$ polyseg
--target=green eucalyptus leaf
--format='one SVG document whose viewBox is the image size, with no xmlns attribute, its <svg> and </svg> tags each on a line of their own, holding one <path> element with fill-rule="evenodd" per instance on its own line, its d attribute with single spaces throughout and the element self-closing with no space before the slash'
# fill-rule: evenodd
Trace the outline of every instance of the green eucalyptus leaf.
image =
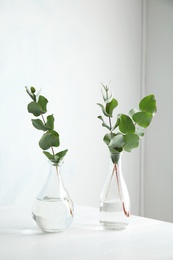
<svg viewBox="0 0 173 260">
<path fill-rule="evenodd" d="M 39 119 L 31 119 L 33 125 L 36 129 L 44 131 L 50 130 L 44 125 L 46 124 L 42 124 L 44 123 Z"/>
<path fill-rule="evenodd" d="M 136 124 L 135 127 L 135 135 L 136 133 L 139 137 L 143 137 L 145 133 L 145 128 L 140 126 Z"/>
<path fill-rule="evenodd" d="M 122 133 L 129 134 L 133 134 L 135 131 L 135 124 L 134 126 L 133 122 L 130 117 L 124 114 L 123 113 L 120 117 L 120 119 L 119 128 Z"/>
<path fill-rule="evenodd" d="M 116 148 L 114 149 L 121 148 L 125 145 L 123 144 L 125 144 L 124 137 L 122 134 L 118 134 L 112 138 L 111 139 L 109 145 L 109 147 Z"/>
<path fill-rule="evenodd" d="M 117 135 L 114 133 L 109 133 L 105 135 L 103 139 L 104 143 L 105 142 L 108 146 L 110 142 L 113 137 Z"/>
<path fill-rule="evenodd" d="M 139 112 L 135 114 L 132 116 L 133 119 L 138 125 L 143 127 L 146 128 L 148 127 L 151 121 L 153 116 L 152 115 L 151 113 L 147 112 Z"/>
<path fill-rule="evenodd" d="M 39 96 L 39 98 L 38 102 L 35 102 L 33 101 L 28 104 L 28 112 L 34 114 L 35 117 L 36 115 L 36 117 L 47 112 L 46 106 L 48 102 L 48 101 L 45 97 L 41 96 Z"/>
<path fill-rule="evenodd" d="M 59 134 L 55 131 L 54 130 L 52 131 L 48 131 L 44 134 L 43 135 L 40 140 L 39 143 L 40 148 L 44 150 L 46 150 L 50 148 L 51 147 L 58 147 L 60 144 L 59 138 Z"/>
<path fill-rule="evenodd" d="M 62 160 L 68 151 L 68 149 L 66 149 L 57 153 L 56 152 L 56 156 Z"/>
<path fill-rule="evenodd" d="M 111 101 L 106 104 L 106 108 L 105 109 L 107 114 L 111 117 L 112 117 L 113 110 L 118 106 L 118 103 L 116 99 L 114 97 Z"/>
<path fill-rule="evenodd" d="M 43 151 L 43 152 L 46 156 L 48 159 L 52 161 L 54 159 L 54 155 L 53 155 L 50 153 L 46 151 Z"/>
<path fill-rule="evenodd" d="M 111 130 L 109 126 L 106 124 L 102 117 L 103 116 L 98 116 L 98 117 L 102 122 L 102 126 L 108 128 L 106 129 Z"/>
<path fill-rule="evenodd" d="M 140 101 L 139 106 L 140 110 L 145 112 L 145 111 L 149 112 L 153 114 L 154 113 L 157 111 L 156 102 L 155 96 L 152 94 L 150 95 L 149 95 L 145 97 Z"/>
<path fill-rule="evenodd" d="M 53 115 L 48 115 L 50 116 L 47 116 L 46 126 L 49 130 L 53 130 L 54 128 L 54 122 L 55 120 Z"/>
<path fill-rule="evenodd" d="M 141 111 L 138 109 L 132 109 L 129 111 L 129 114 L 131 117 L 136 113 Z"/>
<path fill-rule="evenodd" d="M 50 161 L 56 164 L 57 164 L 61 161 L 62 161 L 68 150 L 68 149 L 61 151 L 57 153 L 54 155 L 46 151 L 43 151 L 43 152 Z"/>
<path fill-rule="evenodd" d="M 44 96 L 40 95 L 39 97 L 38 104 L 40 104 L 41 107 L 45 114 L 47 111 L 47 105 L 48 101 Z"/>
<path fill-rule="evenodd" d="M 29 113 L 32 113 L 35 117 L 36 115 L 36 117 L 41 115 L 43 113 L 42 109 L 38 103 L 32 101 L 32 102 L 29 103 L 27 108 Z"/>
<path fill-rule="evenodd" d="M 124 135 L 124 139 L 125 143 L 123 149 L 128 152 L 129 152 L 133 149 L 139 146 L 139 136 L 135 134 L 126 134 L 128 135 Z"/>
<path fill-rule="evenodd" d="M 99 105 L 101 107 L 103 114 L 107 117 L 111 116 L 106 112 L 105 108 L 102 104 L 98 103 L 96 104 Z"/>
</svg>

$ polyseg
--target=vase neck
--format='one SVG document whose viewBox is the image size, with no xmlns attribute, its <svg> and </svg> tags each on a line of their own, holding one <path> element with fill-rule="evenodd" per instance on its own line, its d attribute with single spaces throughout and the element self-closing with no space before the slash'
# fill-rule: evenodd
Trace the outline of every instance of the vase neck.
<svg viewBox="0 0 173 260">
<path fill-rule="evenodd" d="M 55 175 L 55 172 L 57 176 L 60 176 L 61 174 L 61 168 L 64 162 L 62 161 L 58 163 L 54 163 L 49 161 L 50 167 L 50 172 L 53 172 Z"/>
<path fill-rule="evenodd" d="M 58 182 L 62 182 L 61 171 L 61 165 L 54 165 L 52 164 L 50 168 L 50 170 L 49 174 L 48 179 L 52 179 L 52 181 L 57 183 Z"/>
<path fill-rule="evenodd" d="M 121 151 L 120 153 L 118 152 L 116 153 L 110 153 L 111 160 L 113 164 L 119 165 L 121 162 L 122 157 L 123 153 Z"/>
</svg>

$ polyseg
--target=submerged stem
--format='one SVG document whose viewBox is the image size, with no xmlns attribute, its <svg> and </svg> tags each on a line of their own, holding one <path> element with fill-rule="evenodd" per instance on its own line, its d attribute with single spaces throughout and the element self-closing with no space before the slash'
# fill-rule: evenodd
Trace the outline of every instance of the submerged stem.
<svg viewBox="0 0 173 260">
<path fill-rule="evenodd" d="M 129 215 L 130 215 L 128 211 L 126 211 L 125 206 L 125 204 L 123 200 L 122 199 L 121 193 L 120 186 L 119 174 L 118 169 L 116 164 L 114 164 L 114 169 L 113 167 L 114 170 L 112 171 L 115 171 L 116 175 L 117 183 L 120 197 L 122 204 L 123 210 L 126 216 L 129 217 Z"/>
<path fill-rule="evenodd" d="M 56 171 L 57 175 L 59 175 L 58 166 L 59 165 L 55 165 L 56 169 Z"/>
</svg>

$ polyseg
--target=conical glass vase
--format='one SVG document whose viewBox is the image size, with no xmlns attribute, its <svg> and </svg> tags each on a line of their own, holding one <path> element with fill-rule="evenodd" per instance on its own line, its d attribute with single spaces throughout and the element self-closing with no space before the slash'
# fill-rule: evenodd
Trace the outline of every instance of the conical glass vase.
<svg viewBox="0 0 173 260">
<path fill-rule="evenodd" d="M 107 179 L 102 190 L 100 200 L 100 222 L 102 226 L 106 229 L 117 230 L 122 230 L 126 228 L 129 222 L 130 212 L 130 200 L 129 195 L 126 184 L 123 177 L 121 165 L 122 161 L 122 153 L 111 153 L 110 156 L 111 159 L 110 164 L 109 175 L 108 173 Z"/>
<path fill-rule="evenodd" d="M 66 229 L 71 225 L 73 218 L 73 214 L 74 210 L 73 203 L 67 191 L 64 186 L 61 175 L 61 169 L 62 163 L 57 165 L 51 164 L 50 172 L 47 180 L 41 191 L 38 195 L 32 209 L 32 215 L 35 222 L 40 229 L 45 232 L 60 232 Z"/>
</svg>

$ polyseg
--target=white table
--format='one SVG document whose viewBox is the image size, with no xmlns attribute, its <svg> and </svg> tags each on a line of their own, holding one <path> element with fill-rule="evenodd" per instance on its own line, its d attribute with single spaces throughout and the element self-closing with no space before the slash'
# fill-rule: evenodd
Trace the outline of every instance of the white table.
<svg viewBox="0 0 173 260">
<path fill-rule="evenodd" d="M 31 218 L 31 211 L 30 207 L 0 207 L 0 260 L 74 260 L 130 260 L 148 260 L 150 259 L 173 260 L 173 224 L 169 223 L 135 216 L 131 216 L 131 220 L 129 225 L 125 231 L 111 231 L 103 230 L 98 221 L 98 209 L 81 206 L 75 206 L 75 217 L 73 223 L 69 229 L 60 233 L 43 233 L 37 229 Z"/>
</svg>

